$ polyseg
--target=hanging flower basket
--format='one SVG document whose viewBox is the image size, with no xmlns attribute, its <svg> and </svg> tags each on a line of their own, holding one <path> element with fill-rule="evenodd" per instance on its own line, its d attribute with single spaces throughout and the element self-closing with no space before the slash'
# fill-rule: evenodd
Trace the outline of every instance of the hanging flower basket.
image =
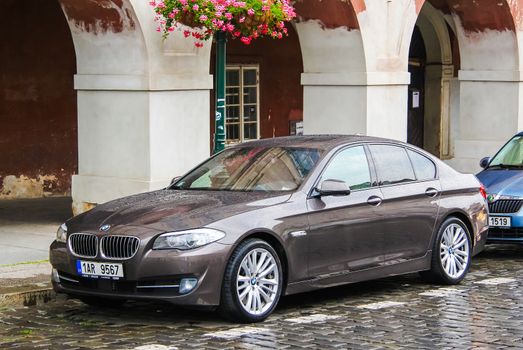
<svg viewBox="0 0 523 350">
<path fill-rule="evenodd" d="M 230 0 L 154 0 L 149 2 L 156 14 L 155 19 L 158 24 L 157 31 L 162 32 L 165 38 L 175 30 L 183 30 L 184 36 L 194 38 L 196 47 L 203 47 L 203 41 L 210 39 L 214 33 L 220 31 L 228 33 L 234 38 L 238 38 L 246 45 L 250 44 L 252 40 L 261 37 L 269 37 L 280 39 L 288 34 L 285 24 L 297 16 L 289 0 L 246 0 L 242 1 Z"/>
</svg>

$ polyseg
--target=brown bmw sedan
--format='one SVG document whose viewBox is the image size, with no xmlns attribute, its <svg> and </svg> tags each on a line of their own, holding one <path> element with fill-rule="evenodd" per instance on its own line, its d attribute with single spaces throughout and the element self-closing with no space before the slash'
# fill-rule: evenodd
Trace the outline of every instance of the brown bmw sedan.
<svg viewBox="0 0 523 350">
<path fill-rule="evenodd" d="M 89 303 L 109 303 L 113 305 L 129 299 L 161 300 L 183 305 L 217 307 L 224 316 L 240 322 L 262 321 L 275 309 L 280 296 L 354 282 L 420 271 L 424 275 L 445 284 L 458 284 L 467 273 L 472 257 L 484 247 L 487 231 L 487 212 L 484 191 L 475 176 L 458 173 L 431 155 L 408 144 L 385 139 L 356 136 L 302 136 L 261 140 L 231 147 L 204 162 L 165 189 L 115 200 L 69 220 L 60 227 L 50 249 L 53 285 L 56 291 L 77 297 Z"/>
</svg>

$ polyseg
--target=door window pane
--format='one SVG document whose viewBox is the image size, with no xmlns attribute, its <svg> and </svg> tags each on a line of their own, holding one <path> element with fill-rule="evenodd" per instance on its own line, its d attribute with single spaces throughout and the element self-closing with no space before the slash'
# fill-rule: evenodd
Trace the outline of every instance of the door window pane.
<svg viewBox="0 0 523 350">
<path fill-rule="evenodd" d="M 240 116 L 240 110 L 239 106 L 227 106 L 226 109 L 226 122 L 239 122 Z"/>
<path fill-rule="evenodd" d="M 371 145 L 370 148 L 372 155 L 374 159 L 378 177 L 382 185 L 386 185 L 406 182 L 415 181 L 416 179 L 410 161 L 404 148 L 390 145 Z"/>
<path fill-rule="evenodd" d="M 226 103 L 227 105 L 236 104 L 240 105 L 240 99 L 239 88 L 227 88 L 226 91 Z"/>
<path fill-rule="evenodd" d="M 413 166 L 417 179 L 421 181 L 434 179 L 436 176 L 436 168 L 434 164 L 431 160 L 417 152 L 409 150 L 407 150 L 409 156 Z"/>
<path fill-rule="evenodd" d="M 244 85 L 257 85 L 257 70 L 255 69 L 244 69 Z"/>
<path fill-rule="evenodd" d="M 244 88 L 244 103 L 247 104 L 256 103 L 257 101 L 257 88 L 255 87 L 246 87 L 248 88 Z"/>
<path fill-rule="evenodd" d="M 250 123 L 248 124 L 244 124 L 244 139 L 256 139 L 257 137 L 257 124 L 255 123 Z"/>
<path fill-rule="evenodd" d="M 344 181 L 350 188 L 352 190 L 367 188 L 371 186 L 371 178 L 366 155 L 363 146 L 358 146 L 346 149 L 335 155 L 325 170 L 322 176 L 322 180 L 332 179 L 335 180 Z"/>
<path fill-rule="evenodd" d="M 238 69 L 227 69 L 226 74 L 226 82 L 227 86 L 239 86 L 240 84 L 240 70 Z"/>
<path fill-rule="evenodd" d="M 226 126 L 226 130 L 227 140 L 230 141 L 239 141 L 240 137 L 239 123 L 237 124 L 227 123 Z"/>
</svg>

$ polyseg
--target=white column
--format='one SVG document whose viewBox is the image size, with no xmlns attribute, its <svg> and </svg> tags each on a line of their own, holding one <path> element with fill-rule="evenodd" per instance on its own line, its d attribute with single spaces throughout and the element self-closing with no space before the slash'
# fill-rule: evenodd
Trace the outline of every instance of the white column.
<svg viewBox="0 0 523 350">
<path fill-rule="evenodd" d="M 341 134 L 360 134 L 390 138 L 405 141 L 407 136 L 407 91 L 410 78 L 408 72 L 377 72 L 365 73 L 314 73 L 303 73 L 302 78 L 302 84 L 304 88 L 304 130 L 306 134 L 328 133 Z"/>
<path fill-rule="evenodd" d="M 193 77 L 190 83 L 185 82 L 180 85 L 176 76 L 164 76 L 161 85 L 151 86 L 146 76 L 111 76 L 77 75 L 74 80 L 78 93 L 79 174 L 73 177 L 72 191 L 75 212 L 81 212 L 96 204 L 120 197 L 136 193 L 158 189 L 166 186 L 174 176 L 181 175 L 210 155 L 209 136 L 210 132 L 209 119 L 209 91 L 212 87 L 212 79 L 210 75 Z"/>
<path fill-rule="evenodd" d="M 491 156 L 512 136 L 521 128 L 520 98 L 521 90 L 521 80 L 520 72 L 508 71 L 493 71 L 461 70 L 459 74 L 460 86 L 460 110 L 458 128 L 454 145 L 454 158 L 448 162 L 459 171 L 470 172 L 476 172 L 480 170 L 479 161 L 483 156 Z"/>
</svg>

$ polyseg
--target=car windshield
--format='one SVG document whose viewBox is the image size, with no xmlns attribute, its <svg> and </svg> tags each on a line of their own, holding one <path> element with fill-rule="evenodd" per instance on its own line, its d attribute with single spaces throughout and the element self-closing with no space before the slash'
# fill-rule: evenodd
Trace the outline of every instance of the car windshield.
<svg viewBox="0 0 523 350">
<path fill-rule="evenodd" d="M 523 136 L 516 136 L 509 141 L 498 153 L 492 160 L 489 165 L 489 167 L 523 167 Z"/>
<path fill-rule="evenodd" d="M 169 188 L 174 189 L 197 190 L 259 191 L 266 192 L 279 191 L 291 191 L 297 189 L 319 160 L 322 152 L 318 149 L 308 148 L 276 147 L 247 147 L 235 147 L 224 151 L 213 157 L 183 177 Z"/>
</svg>

